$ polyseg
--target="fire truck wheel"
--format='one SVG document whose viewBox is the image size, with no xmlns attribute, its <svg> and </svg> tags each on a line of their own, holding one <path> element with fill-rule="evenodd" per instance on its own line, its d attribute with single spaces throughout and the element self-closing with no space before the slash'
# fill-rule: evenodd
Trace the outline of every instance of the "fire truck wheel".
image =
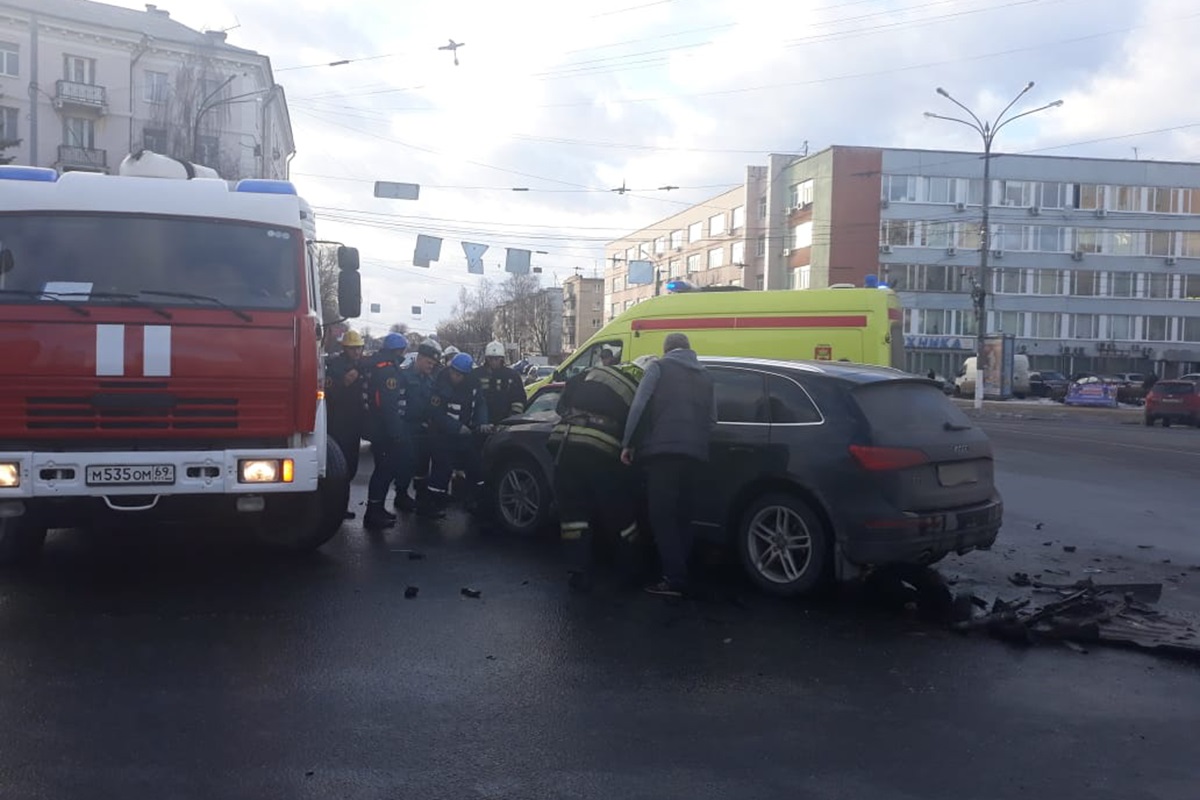
<svg viewBox="0 0 1200 800">
<path fill-rule="evenodd" d="M 0 518 L 0 566 L 14 565 L 34 560 L 40 555 L 47 533 L 46 528 L 30 524 L 27 520 L 21 517 Z"/>
<path fill-rule="evenodd" d="M 258 526 L 259 539 L 270 548 L 299 552 L 315 550 L 329 541 L 341 528 L 349 502 L 350 484 L 345 456 L 334 440 L 330 437 L 327 441 L 327 457 L 326 476 L 319 480 L 317 490 L 311 494 L 298 497 L 286 497 L 287 505 L 277 509 L 268 508 L 268 513 Z"/>
</svg>

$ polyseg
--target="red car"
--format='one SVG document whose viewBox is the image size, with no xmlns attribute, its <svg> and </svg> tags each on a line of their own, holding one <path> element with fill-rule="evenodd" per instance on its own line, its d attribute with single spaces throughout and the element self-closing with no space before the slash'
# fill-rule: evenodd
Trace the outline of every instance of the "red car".
<svg viewBox="0 0 1200 800">
<path fill-rule="evenodd" d="M 1164 427 L 1168 427 L 1174 422 L 1200 426 L 1200 383 L 1187 380 L 1159 380 L 1146 397 L 1144 417 L 1145 425 L 1151 426 L 1160 419 Z"/>
</svg>

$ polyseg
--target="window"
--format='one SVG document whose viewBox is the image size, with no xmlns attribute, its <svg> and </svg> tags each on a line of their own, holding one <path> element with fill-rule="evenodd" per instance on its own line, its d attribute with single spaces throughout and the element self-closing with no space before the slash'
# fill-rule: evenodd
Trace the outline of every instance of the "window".
<svg viewBox="0 0 1200 800">
<path fill-rule="evenodd" d="M 1025 336 L 1025 325 L 1027 314 L 1026 312 L 1005 311 L 1003 312 L 993 312 L 994 318 L 994 322 L 997 323 L 997 330 L 1004 333 L 1009 333 L 1019 336 Z"/>
<path fill-rule="evenodd" d="M 953 232 L 952 223 L 946 222 L 927 222 L 924 226 L 924 246 L 942 249 L 950 246 Z"/>
<path fill-rule="evenodd" d="M 90 85 L 95 83 L 95 59 L 68 55 L 64 55 L 64 79 L 71 82 Z"/>
<path fill-rule="evenodd" d="M 736 265 L 745 265 L 745 241 L 736 241 L 731 247 L 731 264 Z"/>
<path fill-rule="evenodd" d="M 63 124 L 63 140 L 65 145 L 78 148 L 93 149 L 95 134 L 93 119 L 66 117 Z"/>
<path fill-rule="evenodd" d="M 623 344 L 620 339 L 597 342 L 579 356 L 572 360 L 564 371 L 564 378 L 568 379 L 577 375 L 591 367 L 601 363 L 601 350 L 606 347 L 614 349 L 619 361 L 623 350 Z M 616 316 L 618 305 L 613 303 L 613 315 Z"/>
<path fill-rule="evenodd" d="M 918 177 L 914 176 L 884 175 L 882 181 L 882 199 L 894 202 L 917 202 Z"/>
<path fill-rule="evenodd" d="M 759 197 L 757 203 L 757 209 L 758 219 L 761 221 L 766 220 L 767 216 L 767 211 L 768 199 L 764 194 L 763 196 Z"/>
<path fill-rule="evenodd" d="M 0 41 L 0 75 L 15 77 L 19 75 L 19 52 L 16 44 L 7 42 Z"/>
<path fill-rule="evenodd" d="M 1142 190 L 1140 187 L 1119 186 L 1113 187 L 1114 195 L 1113 210 L 1117 211 L 1132 212 L 1142 211 Z"/>
<path fill-rule="evenodd" d="M 0 142 L 9 142 L 14 141 L 20 138 L 18 132 L 18 119 L 19 113 L 17 108 L 11 107 L 0 106 Z"/>
<path fill-rule="evenodd" d="M 1050 269 L 1048 270 L 1034 270 L 1033 294 L 1050 295 L 1058 295 L 1062 294 L 1062 271 Z"/>
<path fill-rule="evenodd" d="M 724 234 L 726 229 L 726 218 L 724 213 L 710 216 L 708 221 L 709 227 L 709 233 L 710 237 L 716 237 Z"/>
<path fill-rule="evenodd" d="M 1099 296 L 1099 273 L 1088 271 L 1075 271 L 1072 275 L 1072 282 L 1070 294 L 1078 296 Z"/>
<path fill-rule="evenodd" d="M 1081 184 L 1075 186 L 1076 198 L 1075 207 L 1080 209 L 1091 210 L 1105 207 L 1104 202 L 1104 186 L 1085 184 Z"/>
<path fill-rule="evenodd" d="M 616 302 L 612 302 L 610 309 L 610 320 L 616 317 L 619 313 L 620 308 L 620 304 Z"/>
<path fill-rule="evenodd" d="M 1172 233 L 1168 231 L 1145 231 L 1147 248 L 1146 254 L 1156 256 L 1167 256 L 1172 255 Z"/>
<path fill-rule="evenodd" d="M 1111 255 L 1124 256 L 1141 255 L 1143 250 L 1139 243 L 1140 235 L 1131 231 L 1107 231 L 1102 249 L 1103 253 Z"/>
<path fill-rule="evenodd" d="M 1129 315 L 1108 315 L 1108 338 L 1112 340 L 1119 340 L 1128 341 L 1133 339 L 1133 317 Z"/>
<path fill-rule="evenodd" d="M 1169 340 L 1170 323 L 1170 318 L 1163 316 L 1148 316 L 1144 318 L 1144 341 L 1164 342 Z"/>
<path fill-rule="evenodd" d="M 623 309 L 628 310 L 634 304 L 634 300 L 625 300 L 623 304 Z"/>
<path fill-rule="evenodd" d="M 1129 298 L 1134 296 L 1135 276 L 1133 273 L 1125 272 L 1108 272 L 1109 281 L 1107 297 Z"/>
<path fill-rule="evenodd" d="M 1035 184 L 1025 181 L 1003 181 L 1001 191 L 1001 204 L 1009 206 L 1026 207 L 1033 205 Z"/>
<path fill-rule="evenodd" d="M 1151 196 L 1149 206 L 1153 212 L 1165 214 L 1170 213 L 1176 213 L 1173 208 L 1177 193 L 1175 189 L 1157 187 L 1149 190 Z"/>
<path fill-rule="evenodd" d="M 163 103 L 167 101 L 168 97 L 168 83 L 169 77 L 168 73 L 147 70 L 144 74 L 145 78 L 144 87 L 144 101 L 152 103 Z"/>
<path fill-rule="evenodd" d="M 982 206 L 984 195 L 984 182 L 980 179 L 972 179 L 968 180 L 967 203 L 970 205 Z M 996 200 L 992 198 L 993 205 Z"/>
<path fill-rule="evenodd" d="M 664 237 L 659 237 L 654 239 L 653 245 L 654 249 L 654 254 L 660 255 L 666 252 L 666 241 Z"/>
<path fill-rule="evenodd" d="M 1039 252 L 1064 252 L 1068 249 L 1064 246 L 1064 229 L 1056 226 L 1034 226 L 1031 230 L 1031 241 L 1032 249 Z"/>
<path fill-rule="evenodd" d="M 790 288 L 797 290 L 806 290 L 811 288 L 811 265 L 805 265 L 792 270 L 790 277 Z"/>
<path fill-rule="evenodd" d="M 673 230 L 670 235 L 670 245 L 673 250 L 678 250 L 683 246 L 684 240 L 684 230 Z"/>
<path fill-rule="evenodd" d="M 1183 282 L 1182 298 L 1186 299 L 1200 299 L 1200 274 L 1191 274 L 1182 276 Z"/>
<path fill-rule="evenodd" d="M 994 291 L 998 294 L 1025 294 L 1025 285 L 1024 276 L 1025 270 L 1012 268 L 994 270 Z"/>
<path fill-rule="evenodd" d="M 740 424 L 763 424 L 768 423 L 767 404 L 763 374 L 759 372 L 713 367 L 709 371 L 712 376 L 714 399 L 717 409 L 718 422 Z"/>
<path fill-rule="evenodd" d="M 951 204 L 957 202 L 957 179 L 940 177 L 932 177 L 927 179 L 927 188 L 926 201 L 930 203 L 943 204 Z"/>
<path fill-rule="evenodd" d="M 763 290 L 765 286 L 765 279 L 763 275 L 757 275 L 755 279 L 755 286 L 757 290 Z"/>
<path fill-rule="evenodd" d="M 1094 314 L 1071 314 L 1069 324 L 1070 328 L 1069 333 L 1071 339 L 1094 340 L 1099 338 L 1099 316 Z"/>
<path fill-rule="evenodd" d="M 219 76 L 214 77 L 206 77 L 201 80 L 201 96 L 202 100 L 209 100 L 229 94 L 232 82 L 226 84 L 226 78 Z"/>
<path fill-rule="evenodd" d="M 718 247 L 708 250 L 707 255 L 707 268 L 712 269 L 724 266 L 724 247 Z"/>
<path fill-rule="evenodd" d="M 765 256 L 767 247 L 767 238 L 766 234 L 761 234 L 757 237 L 756 244 L 756 256 Z"/>
<path fill-rule="evenodd" d="M 651 244 L 648 242 L 641 242 L 638 247 L 638 255 L 640 259 L 648 259 L 651 255 Z"/>
<path fill-rule="evenodd" d="M 1102 232 L 1090 229 L 1078 229 L 1075 236 L 1076 240 L 1075 249 L 1080 252 L 1087 253 L 1101 253 Z"/>
<path fill-rule="evenodd" d="M 793 380 L 776 375 L 767 375 L 767 398 L 770 424 L 810 424 L 823 422 L 822 415 L 806 391 Z"/>
<path fill-rule="evenodd" d="M 911 246 L 916 244 L 918 240 L 919 223 L 908 220 L 884 220 L 881 225 L 881 243 L 893 246 Z"/>
<path fill-rule="evenodd" d="M 145 149 L 158 154 L 165 154 L 168 149 L 167 131 L 164 129 L 145 128 L 143 131 L 143 146 Z"/>
<path fill-rule="evenodd" d="M 956 223 L 956 229 L 955 243 L 957 247 L 966 250 L 977 250 L 981 247 L 980 225 L 977 223 Z"/>
<path fill-rule="evenodd" d="M 1053 312 L 1037 312 L 1032 315 L 1033 328 L 1032 336 L 1036 338 L 1059 338 L 1061 335 L 1061 314 Z"/>
<path fill-rule="evenodd" d="M 792 228 L 792 238 L 791 247 L 795 249 L 812 247 L 813 237 L 813 224 L 810 220 Z"/>
<path fill-rule="evenodd" d="M 630 247 L 625 249 L 624 254 L 624 262 L 627 264 L 637 258 L 635 248 Z"/>
<path fill-rule="evenodd" d="M 734 208 L 732 212 L 732 230 L 736 231 L 744 228 L 746 220 L 745 207 L 746 206 L 742 205 Z"/>
<path fill-rule="evenodd" d="M 700 241 L 703 237 L 703 222 L 696 222 L 688 226 L 688 243 L 694 243 Z"/>
<path fill-rule="evenodd" d="M 811 179 L 792 185 L 789 190 L 789 208 L 794 209 L 803 207 L 812 204 L 814 196 L 814 181 Z"/>
<path fill-rule="evenodd" d="M 1064 200 L 1066 196 L 1066 185 L 1061 183 L 1050 182 L 1048 183 L 1041 183 L 1039 189 L 1038 204 L 1041 208 L 1050 209 L 1058 209 L 1064 207 Z"/>
<path fill-rule="evenodd" d="M 698 272 L 700 269 L 700 254 L 696 253 L 687 256 L 686 264 L 688 273 Z"/>
<path fill-rule="evenodd" d="M 1200 317 L 1182 317 L 1182 340 L 1188 342 L 1200 342 Z"/>
<path fill-rule="evenodd" d="M 1170 290 L 1171 276 L 1164 274 L 1154 274 L 1153 273 L 1145 275 L 1146 287 L 1146 297 L 1157 299 L 1166 299 L 1170 298 Z"/>
<path fill-rule="evenodd" d="M 1200 231 L 1184 231 L 1176 233 L 1176 237 L 1180 256 L 1195 258 L 1200 257 Z"/>
</svg>

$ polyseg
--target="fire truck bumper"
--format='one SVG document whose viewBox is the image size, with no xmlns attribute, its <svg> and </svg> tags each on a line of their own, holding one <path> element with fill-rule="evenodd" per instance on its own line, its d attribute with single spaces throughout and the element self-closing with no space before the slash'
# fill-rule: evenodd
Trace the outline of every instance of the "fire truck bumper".
<svg viewBox="0 0 1200 800">
<path fill-rule="evenodd" d="M 263 495 L 311 492 L 317 489 L 319 474 L 318 454 L 316 447 L 281 449 L 200 451 L 109 452 L 0 452 L 0 514 L 9 501 L 67 498 L 101 498 L 122 505 L 120 498 L 222 495 Z"/>
</svg>

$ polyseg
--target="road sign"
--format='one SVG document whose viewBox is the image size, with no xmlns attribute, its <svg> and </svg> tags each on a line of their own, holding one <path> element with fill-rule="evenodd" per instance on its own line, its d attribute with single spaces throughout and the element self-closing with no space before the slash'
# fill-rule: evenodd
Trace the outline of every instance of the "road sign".
<svg viewBox="0 0 1200 800">
<path fill-rule="evenodd" d="M 378 198 L 405 200 L 418 200 L 420 188 L 418 184 L 378 181 L 374 185 L 374 196 Z"/>
</svg>

